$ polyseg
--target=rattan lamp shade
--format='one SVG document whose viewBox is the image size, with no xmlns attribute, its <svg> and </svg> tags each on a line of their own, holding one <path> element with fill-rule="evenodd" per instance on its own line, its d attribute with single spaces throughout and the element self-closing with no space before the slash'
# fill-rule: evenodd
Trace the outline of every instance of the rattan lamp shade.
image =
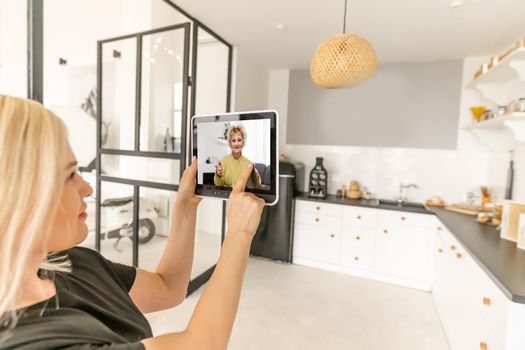
<svg viewBox="0 0 525 350">
<path fill-rule="evenodd" d="M 312 59 L 310 69 L 311 78 L 316 85 L 323 88 L 333 88 L 354 86 L 373 76 L 377 70 L 377 57 L 374 49 L 368 41 L 354 34 L 341 34 L 332 37 L 319 45 Z"/>
</svg>

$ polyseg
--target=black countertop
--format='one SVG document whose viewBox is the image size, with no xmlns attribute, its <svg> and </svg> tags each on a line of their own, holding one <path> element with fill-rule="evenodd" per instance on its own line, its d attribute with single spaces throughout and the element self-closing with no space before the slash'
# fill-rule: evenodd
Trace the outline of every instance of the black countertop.
<svg viewBox="0 0 525 350">
<path fill-rule="evenodd" d="M 302 193 L 296 199 L 315 201 L 325 203 L 337 204 L 412 212 L 436 215 L 446 227 L 464 247 L 478 264 L 510 300 L 517 303 L 525 304 L 525 250 L 518 249 L 515 242 L 508 241 L 500 238 L 499 233 L 495 228 L 477 223 L 473 217 L 439 208 L 424 209 L 408 208 L 399 206 L 379 204 L 378 200 L 355 200 L 337 197 L 333 195 L 328 195 L 327 199 L 311 198 L 306 194 Z"/>
<path fill-rule="evenodd" d="M 336 204 L 349 205 L 354 206 L 367 207 L 379 209 L 393 210 L 426 214 L 434 214 L 427 209 L 407 207 L 396 205 L 383 204 L 379 204 L 378 199 L 373 199 L 369 200 L 361 199 L 357 200 L 346 198 L 339 198 L 334 195 L 329 194 L 326 198 L 317 198 L 309 197 L 308 194 L 303 192 L 299 194 L 294 198 L 303 200 L 314 201 L 325 203 Z"/>
</svg>

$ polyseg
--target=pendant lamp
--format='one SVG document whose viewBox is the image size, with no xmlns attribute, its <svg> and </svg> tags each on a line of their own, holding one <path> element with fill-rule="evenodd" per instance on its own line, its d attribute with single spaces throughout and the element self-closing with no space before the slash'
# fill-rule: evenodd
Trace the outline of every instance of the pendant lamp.
<svg viewBox="0 0 525 350">
<path fill-rule="evenodd" d="M 377 72 L 377 57 L 374 49 L 370 43 L 364 39 L 354 34 L 346 34 L 346 18 L 347 0 L 345 0 L 345 4 L 343 30 L 343 34 L 335 35 L 319 45 L 312 59 L 310 67 L 310 74 L 313 81 L 316 85 L 322 88 L 338 88 L 355 86 L 372 77 Z"/>
</svg>

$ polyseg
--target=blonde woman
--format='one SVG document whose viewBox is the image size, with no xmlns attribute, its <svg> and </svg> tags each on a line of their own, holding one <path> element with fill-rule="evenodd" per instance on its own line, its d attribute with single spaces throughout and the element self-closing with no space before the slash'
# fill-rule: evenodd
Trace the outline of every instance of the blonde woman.
<svg viewBox="0 0 525 350">
<path fill-rule="evenodd" d="M 244 192 L 244 186 L 252 170 L 252 166 L 245 168 L 228 201 L 227 208 L 228 230 L 216 268 L 197 305 L 191 320 L 184 331 L 153 337 L 151 329 L 143 314 L 173 307 L 184 300 L 190 277 L 194 248 L 196 215 L 200 199 L 194 196 L 195 178 L 197 163 L 195 158 L 182 177 L 173 215 L 169 240 L 155 272 L 113 263 L 92 250 L 75 246 L 87 236 L 85 199 L 93 190 L 77 173 L 75 158 L 67 141 L 64 124 L 54 115 L 36 102 L 0 95 L 0 349 L 7 349 L 198 349 L 226 349 L 236 313 L 251 241 L 259 223 L 264 201 Z"/>
<path fill-rule="evenodd" d="M 227 141 L 231 151 L 231 153 L 222 158 L 215 166 L 214 184 L 217 186 L 221 186 L 232 187 L 238 180 L 239 176 L 246 167 L 252 162 L 242 155 L 242 151 L 246 144 L 247 134 L 244 127 L 241 125 L 231 125 L 227 131 Z M 247 187 L 254 187 L 261 184 L 261 178 L 255 167 L 254 172 L 248 181 L 252 182 Z"/>
</svg>

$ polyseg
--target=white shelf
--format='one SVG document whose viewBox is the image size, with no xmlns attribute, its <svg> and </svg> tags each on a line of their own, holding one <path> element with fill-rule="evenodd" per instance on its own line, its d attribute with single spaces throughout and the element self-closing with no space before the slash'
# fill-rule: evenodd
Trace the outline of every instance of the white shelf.
<svg viewBox="0 0 525 350">
<path fill-rule="evenodd" d="M 518 78 L 525 81 L 525 72 L 523 69 L 525 66 L 525 48 L 523 47 L 515 50 L 488 71 L 477 78 L 474 79 L 466 86 L 470 88 L 476 88 L 477 85 L 482 84 L 501 84 L 513 79 Z"/>
<path fill-rule="evenodd" d="M 501 61 L 485 73 L 470 82 L 466 87 L 478 90 L 484 98 L 493 102 L 497 105 L 506 105 L 516 98 L 525 97 L 525 48 L 522 47 L 515 50 Z"/>
<path fill-rule="evenodd" d="M 479 138 L 481 142 L 497 150 L 511 150 L 515 148 L 516 141 L 525 142 L 525 112 L 518 112 L 509 114 L 463 127 L 464 130 L 471 131 Z"/>
</svg>

